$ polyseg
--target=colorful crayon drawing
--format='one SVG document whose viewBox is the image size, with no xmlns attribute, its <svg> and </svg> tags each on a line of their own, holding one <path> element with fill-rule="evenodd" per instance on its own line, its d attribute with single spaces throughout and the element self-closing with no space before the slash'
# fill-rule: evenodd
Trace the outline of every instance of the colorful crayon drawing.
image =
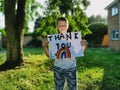
<svg viewBox="0 0 120 90">
<path fill-rule="evenodd" d="M 71 53 L 69 49 L 70 48 L 64 47 L 66 48 L 60 48 L 57 52 L 56 54 L 57 58 L 57 59 L 70 58 L 71 58 Z"/>
</svg>

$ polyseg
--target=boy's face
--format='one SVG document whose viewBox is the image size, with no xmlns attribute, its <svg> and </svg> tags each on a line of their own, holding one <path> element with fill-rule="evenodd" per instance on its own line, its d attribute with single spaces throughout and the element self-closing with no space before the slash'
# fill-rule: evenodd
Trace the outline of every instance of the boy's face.
<svg viewBox="0 0 120 90">
<path fill-rule="evenodd" d="M 57 27 L 59 31 L 59 32 L 65 34 L 63 33 L 67 33 L 68 27 L 68 26 L 67 22 L 63 20 L 59 20 L 57 26 Z"/>
</svg>

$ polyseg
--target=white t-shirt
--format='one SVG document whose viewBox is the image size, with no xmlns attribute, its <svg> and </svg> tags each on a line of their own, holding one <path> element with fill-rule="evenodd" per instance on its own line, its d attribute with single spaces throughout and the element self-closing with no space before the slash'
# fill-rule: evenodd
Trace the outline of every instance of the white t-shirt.
<svg viewBox="0 0 120 90">
<path fill-rule="evenodd" d="M 54 66 L 59 67 L 63 69 L 67 69 L 76 67 L 76 59 L 74 58 L 66 58 L 64 59 L 55 59 Z"/>
</svg>

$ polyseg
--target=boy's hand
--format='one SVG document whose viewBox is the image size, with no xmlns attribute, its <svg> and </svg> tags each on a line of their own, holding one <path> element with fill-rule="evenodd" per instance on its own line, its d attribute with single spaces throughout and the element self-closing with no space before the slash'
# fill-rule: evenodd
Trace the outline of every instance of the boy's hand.
<svg viewBox="0 0 120 90">
<path fill-rule="evenodd" d="M 85 52 L 86 48 L 88 44 L 86 40 L 82 39 L 84 40 L 81 40 L 81 43 L 83 52 Z"/>
<path fill-rule="evenodd" d="M 49 43 L 47 39 L 46 39 L 42 41 L 42 45 L 45 53 L 47 57 L 49 57 L 49 53 L 48 46 Z"/>
<path fill-rule="evenodd" d="M 46 40 L 45 39 L 42 43 L 43 48 L 47 47 L 49 42 Z"/>
<path fill-rule="evenodd" d="M 81 41 L 81 45 L 83 46 L 87 46 L 88 44 L 86 40 L 84 39 L 82 40 Z"/>
</svg>

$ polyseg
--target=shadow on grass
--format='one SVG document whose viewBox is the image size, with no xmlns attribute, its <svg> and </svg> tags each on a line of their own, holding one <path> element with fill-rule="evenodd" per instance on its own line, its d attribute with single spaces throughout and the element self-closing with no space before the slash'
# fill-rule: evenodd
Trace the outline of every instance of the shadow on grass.
<svg viewBox="0 0 120 90">
<path fill-rule="evenodd" d="M 90 50 L 89 48 L 85 54 L 85 56 L 81 58 L 77 58 L 77 61 L 78 73 L 81 73 L 88 70 L 89 71 L 91 69 L 95 69 L 93 72 L 92 70 L 86 74 L 85 75 L 84 77 L 86 81 L 83 80 L 83 82 L 81 85 L 80 88 L 84 88 L 80 90 L 120 90 L 120 70 L 119 72 L 120 64 L 120 52 L 118 52 L 105 48 L 106 49 L 102 48 L 90 48 Z M 82 84 L 84 84 L 88 85 L 86 87 Z M 80 82 L 82 81 L 79 75 Z"/>
<path fill-rule="evenodd" d="M 25 60 L 22 62 L 18 62 L 22 60 L 18 60 L 15 62 L 7 61 L 2 59 L 3 64 L 2 62 L 0 66 L 0 71 L 4 71 L 14 69 L 19 66 L 22 66 L 26 63 L 24 62 Z M 43 49 L 41 48 L 24 48 L 24 54 L 25 56 L 32 55 L 40 55 L 44 54 Z M 0 55 L 0 59 L 1 57 L 7 57 L 5 56 L 6 54 L 6 50 L 2 50 L 1 52 L 0 50 L 0 54 L 4 54 L 2 55 Z M 6 58 L 4 58 L 4 59 L 5 59 Z"/>
<path fill-rule="evenodd" d="M 4 71 L 14 69 L 19 66 L 22 66 L 23 64 L 23 62 L 17 62 L 19 61 L 13 62 L 9 61 L 5 61 L 4 63 L 0 65 L 0 71 Z"/>
<path fill-rule="evenodd" d="M 119 90 L 120 88 L 120 70 L 119 72 L 120 64 L 120 53 L 106 48 L 88 48 L 86 52 L 85 51 L 85 56 L 81 58 L 77 58 L 78 77 L 78 90 Z M 26 57 L 27 55 L 27 60 L 25 60 L 23 67 L 27 67 L 30 68 L 28 66 L 32 67 L 36 67 L 40 69 L 42 72 L 42 69 L 50 70 L 50 72 L 53 68 L 53 61 L 48 59 L 44 58 L 44 60 L 42 60 L 43 54 L 43 50 L 37 48 L 37 51 L 36 48 L 27 48 L 29 49 L 24 49 L 25 53 Z M 35 63 L 34 61 L 33 59 L 35 59 Z M 45 73 L 46 74 L 47 74 L 46 70 Z M 40 57 L 35 57 L 38 56 Z"/>
</svg>

